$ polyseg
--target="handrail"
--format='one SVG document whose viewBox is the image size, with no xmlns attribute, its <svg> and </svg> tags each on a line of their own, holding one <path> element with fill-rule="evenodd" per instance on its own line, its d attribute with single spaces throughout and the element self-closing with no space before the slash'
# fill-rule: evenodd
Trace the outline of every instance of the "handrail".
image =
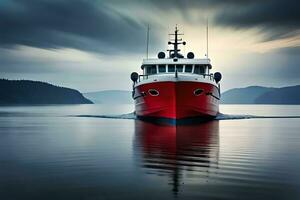
<svg viewBox="0 0 300 200">
<path fill-rule="evenodd" d="M 206 78 L 207 77 L 211 80 L 215 81 L 214 77 L 212 73 L 210 74 L 200 74 L 192 73 L 188 73 L 186 74 L 191 74 L 196 75 L 203 76 L 203 78 Z M 159 73 L 148 75 L 139 75 L 138 82 L 142 81 L 141 80 L 141 77 L 143 77 L 143 80 L 148 79 L 148 77 L 152 75 L 163 74 L 170 74 L 172 73 L 165 72 L 163 73 Z M 181 73 L 183 72 L 179 72 L 177 73 Z M 185 73 L 184 71 L 183 73 Z"/>
<path fill-rule="evenodd" d="M 145 76 L 147 80 L 149 75 L 139 75 L 138 82 L 142 81 L 140 79 L 142 76 L 144 81 L 145 77 L 144 79 Z"/>
</svg>

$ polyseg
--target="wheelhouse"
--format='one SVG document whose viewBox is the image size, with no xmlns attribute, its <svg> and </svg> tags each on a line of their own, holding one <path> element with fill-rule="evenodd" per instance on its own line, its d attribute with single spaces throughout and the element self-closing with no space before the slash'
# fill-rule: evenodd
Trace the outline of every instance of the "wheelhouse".
<svg viewBox="0 0 300 200">
<path fill-rule="evenodd" d="M 161 64 L 163 63 L 157 64 L 153 64 L 155 63 L 149 64 L 146 63 L 142 65 L 143 75 L 153 75 L 160 74 L 175 73 L 176 70 L 179 73 L 186 73 L 203 75 L 204 74 L 209 74 L 209 70 L 211 69 L 211 65 L 210 64 L 206 64 L 200 63 L 202 64 L 194 63 L 175 63 Z"/>
<path fill-rule="evenodd" d="M 218 83 L 220 81 L 215 80 L 214 74 L 210 73 L 211 68 L 212 68 L 210 60 L 206 53 L 206 58 L 195 58 L 194 52 L 187 52 L 186 56 L 180 53 L 181 51 L 178 45 L 186 45 L 186 42 L 179 38 L 178 39 L 178 35 L 183 35 L 178 33 L 178 30 L 176 26 L 175 34 L 169 34 L 172 36 L 169 41 L 167 45 L 173 45 L 173 48 L 168 48 L 168 55 L 163 51 L 158 53 L 156 58 L 148 58 L 143 60 L 141 67 L 143 71 L 142 76 L 137 73 L 132 74 L 132 78 L 133 82 L 140 82 L 144 80 L 151 81 L 151 80 L 156 81 L 161 78 L 168 78 L 173 76 L 177 78 L 181 76 L 189 79 L 191 78 L 194 80 L 201 80 L 197 78 L 199 78 L 207 80 Z M 221 79 L 221 75 L 217 73 L 218 80 Z"/>
</svg>

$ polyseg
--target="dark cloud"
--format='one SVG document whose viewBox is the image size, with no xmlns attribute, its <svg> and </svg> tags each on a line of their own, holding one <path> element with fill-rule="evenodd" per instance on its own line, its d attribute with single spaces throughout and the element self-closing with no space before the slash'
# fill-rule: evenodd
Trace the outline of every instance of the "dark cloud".
<svg viewBox="0 0 300 200">
<path fill-rule="evenodd" d="M 199 23 L 199 19 L 194 19 L 189 15 L 189 11 L 197 9 L 199 10 L 199 14 L 204 13 L 211 17 L 215 24 L 220 26 L 237 28 L 242 29 L 253 28 L 257 28 L 263 32 L 266 36 L 265 41 L 270 40 L 274 40 L 282 38 L 287 38 L 300 33 L 296 31 L 300 29 L 300 11 L 299 13 L 300 4 L 300 0 L 163 0 L 165 1 L 157 0 L 150 0 L 151 4 L 162 10 L 168 11 L 176 9 L 186 21 L 192 23 Z M 141 1 L 133 1 L 137 3 Z"/>
<path fill-rule="evenodd" d="M 297 57 L 300 62 L 300 56 L 299 58 L 300 52 L 300 46 L 295 46 L 297 47 L 291 47 L 281 48 L 276 50 L 275 53 L 280 54 L 288 55 Z M 299 65 L 299 70 L 300 70 L 300 66 Z M 300 75 L 300 71 L 299 72 Z"/>
<path fill-rule="evenodd" d="M 176 9 L 180 12 L 184 12 L 192 8 L 199 9 L 199 12 L 203 12 L 207 9 L 215 9 L 215 22 L 221 24 L 226 25 L 230 25 L 238 27 L 249 27 L 263 25 L 268 25 L 274 27 L 286 27 L 299 28 L 300 22 L 300 14 L 299 10 L 300 6 L 300 0 L 231 0 L 163 0 L 165 1 L 157 0 L 150 0 L 153 4 L 162 9 Z"/>
<path fill-rule="evenodd" d="M 264 26 L 268 26 L 272 28 L 282 27 L 299 28 L 300 24 L 300 14 L 299 9 L 300 5 L 300 1 L 296 0 L 282 1 L 284 0 L 267 0 L 263 1 L 245 5 L 237 5 L 232 7 L 224 8 L 221 13 L 217 14 L 216 22 L 226 25 L 230 25 L 238 27 L 243 27 Z"/>
<path fill-rule="evenodd" d="M 72 48 L 103 53 L 130 52 L 135 53 L 144 51 L 145 43 L 145 36 L 146 28 L 144 24 L 151 23 L 150 18 L 148 22 L 139 22 L 134 10 L 125 16 L 116 11 L 113 7 L 120 7 L 124 6 L 124 9 L 131 9 L 131 5 L 135 5 L 142 10 L 148 9 L 147 5 L 153 6 L 167 14 L 170 9 L 174 10 L 188 22 L 193 23 L 199 23 L 199 19 L 194 19 L 189 14 L 190 9 L 199 9 L 199 13 L 208 11 L 213 13 L 213 20 L 218 25 L 239 28 L 261 28 L 264 32 L 269 33 L 266 40 L 275 40 L 279 38 L 290 37 L 298 33 L 300 25 L 300 12 L 297 11 L 300 6 L 300 1 L 296 0 L 290 0 L 286 1 L 280 0 L 195 0 L 133 0 L 129 1 L 113 0 L 103 0 L 99 1 L 79 0 L 8 0 L 0 2 L 0 24 L 1 28 L 0 37 L 0 45 L 3 47 L 7 46 L 22 45 L 51 49 L 52 48 Z M 151 45 L 158 46 L 159 40 L 156 33 L 152 33 L 152 38 Z M 169 16 L 166 20 L 171 20 L 174 16 Z"/>
<path fill-rule="evenodd" d="M 243 6 L 255 3 L 260 2 L 260 0 L 163 0 L 165 1 L 159 0 L 133 0 L 129 1 L 134 3 L 139 4 L 149 3 L 158 7 L 162 9 L 176 9 L 179 11 L 183 11 L 186 9 L 195 8 L 204 9 L 221 7 L 229 5 Z M 117 3 L 118 0 L 113 1 Z"/>
<path fill-rule="evenodd" d="M 223 26 L 229 26 L 237 28 L 260 28 L 267 35 L 265 40 L 273 40 L 295 36 L 300 28 L 300 14 L 299 10 L 300 6 L 300 1 L 296 0 L 290 0 L 286 1 L 280 0 L 264 0 L 256 3 L 248 4 L 247 6 L 243 5 L 232 6 L 224 9 L 217 14 L 215 20 L 216 23 Z"/>
<path fill-rule="evenodd" d="M 0 46 L 24 45 L 48 49 L 65 47 L 91 51 L 95 51 L 103 53 L 107 52 L 130 51 L 139 52 L 145 45 L 145 26 L 108 8 L 100 1 L 74 0 L 70 1 L 64 0 L 10 0 L 1 2 L 0 11 L 0 25 L 1 29 L 0 36 Z"/>
</svg>

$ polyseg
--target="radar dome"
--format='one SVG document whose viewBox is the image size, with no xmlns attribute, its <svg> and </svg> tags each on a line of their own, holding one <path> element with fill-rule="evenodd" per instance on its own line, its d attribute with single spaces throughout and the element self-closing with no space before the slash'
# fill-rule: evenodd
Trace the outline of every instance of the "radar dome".
<svg viewBox="0 0 300 200">
<path fill-rule="evenodd" d="M 161 59 L 165 58 L 165 56 L 166 56 L 164 52 L 159 52 L 158 54 L 158 58 Z"/>
<path fill-rule="evenodd" d="M 194 58 L 194 53 L 193 52 L 189 52 L 187 55 L 187 58 L 192 59 Z"/>
</svg>

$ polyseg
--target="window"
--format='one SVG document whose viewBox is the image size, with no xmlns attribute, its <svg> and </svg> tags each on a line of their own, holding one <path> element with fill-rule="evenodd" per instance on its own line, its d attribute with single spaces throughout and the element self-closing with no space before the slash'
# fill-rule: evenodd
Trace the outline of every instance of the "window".
<svg viewBox="0 0 300 200">
<path fill-rule="evenodd" d="M 164 65 L 159 65 L 158 68 L 159 69 L 159 73 L 163 73 L 166 72 L 166 66 Z"/>
<path fill-rule="evenodd" d="M 175 65 L 168 65 L 168 72 L 175 72 Z"/>
<path fill-rule="evenodd" d="M 200 74 L 200 66 L 199 65 L 195 65 L 194 70 L 195 75 L 196 74 Z"/>
<path fill-rule="evenodd" d="M 192 72 L 192 65 L 185 65 L 185 72 L 190 73 Z"/>
<path fill-rule="evenodd" d="M 157 72 L 156 65 L 148 65 L 150 66 L 145 66 L 146 68 L 146 75 L 156 74 Z"/>
<path fill-rule="evenodd" d="M 152 65 L 151 68 L 151 74 L 156 74 L 157 72 L 157 70 L 156 65 Z"/>
<path fill-rule="evenodd" d="M 205 67 L 200 65 L 195 65 L 194 72 L 194 73 L 199 74 L 204 74 L 205 72 Z"/>
<path fill-rule="evenodd" d="M 203 66 L 200 66 L 200 72 L 201 74 L 205 74 L 205 68 L 207 67 Z"/>
<path fill-rule="evenodd" d="M 183 65 L 177 65 L 176 68 L 178 72 L 183 72 Z"/>
<path fill-rule="evenodd" d="M 151 73 L 151 67 L 148 66 L 144 68 L 146 68 L 146 75 L 150 75 Z"/>
</svg>

